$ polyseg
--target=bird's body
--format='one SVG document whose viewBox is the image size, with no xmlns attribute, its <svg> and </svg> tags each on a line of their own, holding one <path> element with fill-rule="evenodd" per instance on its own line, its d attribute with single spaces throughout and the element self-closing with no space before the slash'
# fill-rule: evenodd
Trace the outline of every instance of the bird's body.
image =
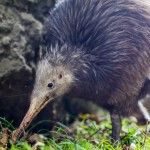
<svg viewBox="0 0 150 150">
<path fill-rule="evenodd" d="M 45 42 L 43 50 L 45 51 L 45 55 L 39 64 L 36 78 L 36 82 L 32 97 L 33 100 L 31 104 L 41 103 L 40 106 L 44 107 L 40 101 L 40 99 L 46 101 L 46 102 L 57 97 L 65 95 L 73 96 L 79 98 L 83 98 L 94 102 L 98 104 L 109 111 L 111 115 L 113 130 L 113 138 L 117 140 L 119 137 L 118 135 L 120 131 L 120 125 L 117 127 L 120 121 L 120 114 L 124 116 L 130 115 L 135 112 L 140 112 L 138 104 L 139 99 L 145 96 L 149 91 L 147 83 L 149 83 L 150 71 L 150 2 L 147 0 L 142 1 L 138 0 L 64 0 L 59 3 L 51 12 L 45 24 L 44 39 Z M 140 92 L 146 88 L 145 94 Z M 25 127 L 24 123 L 19 128 Z M 28 122 L 25 117 L 24 122 Z M 46 86 L 50 81 L 48 88 Z"/>
<path fill-rule="evenodd" d="M 146 79 L 148 79 L 150 75 L 150 21 L 148 9 L 148 6 L 143 8 L 139 5 L 139 1 L 133 0 L 132 1 L 120 0 L 115 1 L 111 0 L 103 1 L 105 0 L 66 0 L 61 3 L 53 10 L 51 12 L 48 22 L 46 22 L 46 38 L 47 44 L 58 45 L 57 48 L 52 48 L 49 52 L 46 59 L 52 60 L 56 63 L 58 59 L 61 65 L 67 64 L 71 71 L 75 72 L 77 80 L 72 90 L 75 97 L 79 97 L 96 102 L 110 111 L 112 109 L 119 106 L 120 112 L 124 115 L 131 114 L 138 100 L 139 93 Z M 60 54 L 65 61 L 64 62 L 59 59 Z M 62 46 L 64 46 L 63 52 L 59 50 Z M 142 10 L 146 12 L 141 13 Z"/>
</svg>

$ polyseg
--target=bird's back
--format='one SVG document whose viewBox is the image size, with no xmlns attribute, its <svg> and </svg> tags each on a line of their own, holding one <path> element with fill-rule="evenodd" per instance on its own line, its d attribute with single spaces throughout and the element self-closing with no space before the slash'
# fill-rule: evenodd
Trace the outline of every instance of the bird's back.
<svg viewBox="0 0 150 150">
<path fill-rule="evenodd" d="M 45 24 L 46 33 L 45 40 L 47 44 L 51 44 L 55 45 L 57 42 L 61 45 L 68 44 L 78 47 L 85 47 L 80 50 L 91 55 L 96 56 L 96 60 L 97 65 L 104 67 L 110 66 L 108 67 L 122 67 L 131 63 L 134 63 L 139 55 L 147 55 L 149 58 L 150 40 L 150 11 L 150 7 L 144 6 L 148 0 L 144 0 L 142 4 L 137 0 L 76 0 L 62 0 L 62 2 L 55 7 L 50 13 L 48 20 Z"/>
<path fill-rule="evenodd" d="M 139 42 L 146 44 L 147 41 L 144 41 L 149 35 L 150 20 L 148 16 L 150 15 L 148 8 L 141 6 L 138 2 L 139 0 L 90 0 L 62 0 L 62 2 L 55 7 L 50 13 L 49 20 L 45 23 L 47 31 L 47 40 L 52 43 L 58 43 L 63 44 L 68 43 L 72 45 L 81 46 L 85 46 L 87 51 L 91 51 L 94 53 L 102 53 L 113 49 L 117 51 L 121 49 L 128 49 L 134 47 L 140 46 Z M 130 47 L 126 46 L 130 45 Z M 143 1 L 149 1 L 145 0 Z"/>
<path fill-rule="evenodd" d="M 65 44 L 77 47 L 86 54 L 89 54 L 89 62 L 90 66 L 89 75 L 96 73 L 95 78 L 97 86 L 101 86 L 103 91 L 99 92 L 101 93 L 105 93 L 105 95 L 109 95 L 108 102 L 104 101 L 98 101 L 101 103 L 112 105 L 119 105 L 122 112 L 125 105 L 130 108 L 133 104 L 139 93 L 144 83 L 146 78 L 148 78 L 150 67 L 149 61 L 150 57 L 150 14 L 149 7 L 145 5 L 148 0 L 141 2 L 138 0 L 70 0 L 65 0 L 50 12 L 49 20 L 45 24 L 46 34 L 45 39 L 46 43 L 52 45 L 59 44 L 60 46 Z M 66 51 L 66 53 L 70 53 L 74 50 L 72 48 L 70 51 Z M 126 112 L 124 110 L 124 115 Z M 104 91 L 105 89 L 108 91 Z"/>
</svg>

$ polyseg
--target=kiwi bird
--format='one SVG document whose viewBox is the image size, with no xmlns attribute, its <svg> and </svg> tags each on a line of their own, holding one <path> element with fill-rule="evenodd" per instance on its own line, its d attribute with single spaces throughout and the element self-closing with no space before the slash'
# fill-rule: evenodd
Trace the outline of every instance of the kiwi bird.
<svg viewBox="0 0 150 150">
<path fill-rule="evenodd" d="M 62 96 L 70 96 L 91 101 L 97 104 L 108 111 L 110 114 L 112 125 L 112 138 L 115 140 L 119 140 L 119 135 L 121 128 L 121 116 L 128 116 L 134 114 L 134 113 L 139 114 L 139 119 L 149 119 L 148 114 L 144 115 L 145 110 L 140 100 L 147 96 L 149 94 L 150 78 L 150 4 L 149 0 L 68 0 L 62 0 L 57 3 L 55 7 L 50 12 L 49 16 L 45 22 L 43 34 L 44 43 L 43 50 L 44 55 L 39 62 L 36 73 L 36 79 L 35 84 L 31 98 L 31 102 L 30 107 L 21 124 L 14 134 L 14 139 L 19 138 L 24 130 L 28 127 L 30 123 L 40 110 L 46 106 L 50 101 Z"/>
</svg>

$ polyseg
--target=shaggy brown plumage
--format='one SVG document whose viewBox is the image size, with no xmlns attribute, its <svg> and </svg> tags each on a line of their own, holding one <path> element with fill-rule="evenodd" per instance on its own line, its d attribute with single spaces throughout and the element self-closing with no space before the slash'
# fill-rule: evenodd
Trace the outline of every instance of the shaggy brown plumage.
<svg viewBox="0 0 150 150">
<path fill-rule="evenodd" d="M 112 123 L 112 138 L 118 141 L 121 125 L 120 120 L 121 122 L 120 116 L 127 116 L 132 114 L 135 112 L 140 115 L 140 119 L 143 118 L 141 108 L 138 104 L 140 99 L 144 97 L 149 93 L 150 61 L 150 4 L 149 0 L 70 0 L 64 0 L 59 3 L 50 13 L 49 17 L 45 24 L 44 47 L 45 55 L 39 63 L 36 76 L 36 82 L 32 97 L 31 105 L 30 109 L 16 133 L 14 137 L 19 137 L 22 129 L 27 127 L 31 121 L 44 106 L 51 100 L 64 95 L 68 95 L 89 100 L 94 102 L 101 106 L 110 112 Z"/>
</svg>

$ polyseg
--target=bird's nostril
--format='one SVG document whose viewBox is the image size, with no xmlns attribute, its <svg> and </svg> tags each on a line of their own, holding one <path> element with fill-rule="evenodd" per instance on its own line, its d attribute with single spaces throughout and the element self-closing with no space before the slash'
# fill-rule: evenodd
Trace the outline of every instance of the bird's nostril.
<svg viewBox="0 0 150 150">
<path fill-rule="evenodd" d="M 60 80 L 62 78 L 62 74 L 60 74 L 59 77 Z"/>
</svg>

